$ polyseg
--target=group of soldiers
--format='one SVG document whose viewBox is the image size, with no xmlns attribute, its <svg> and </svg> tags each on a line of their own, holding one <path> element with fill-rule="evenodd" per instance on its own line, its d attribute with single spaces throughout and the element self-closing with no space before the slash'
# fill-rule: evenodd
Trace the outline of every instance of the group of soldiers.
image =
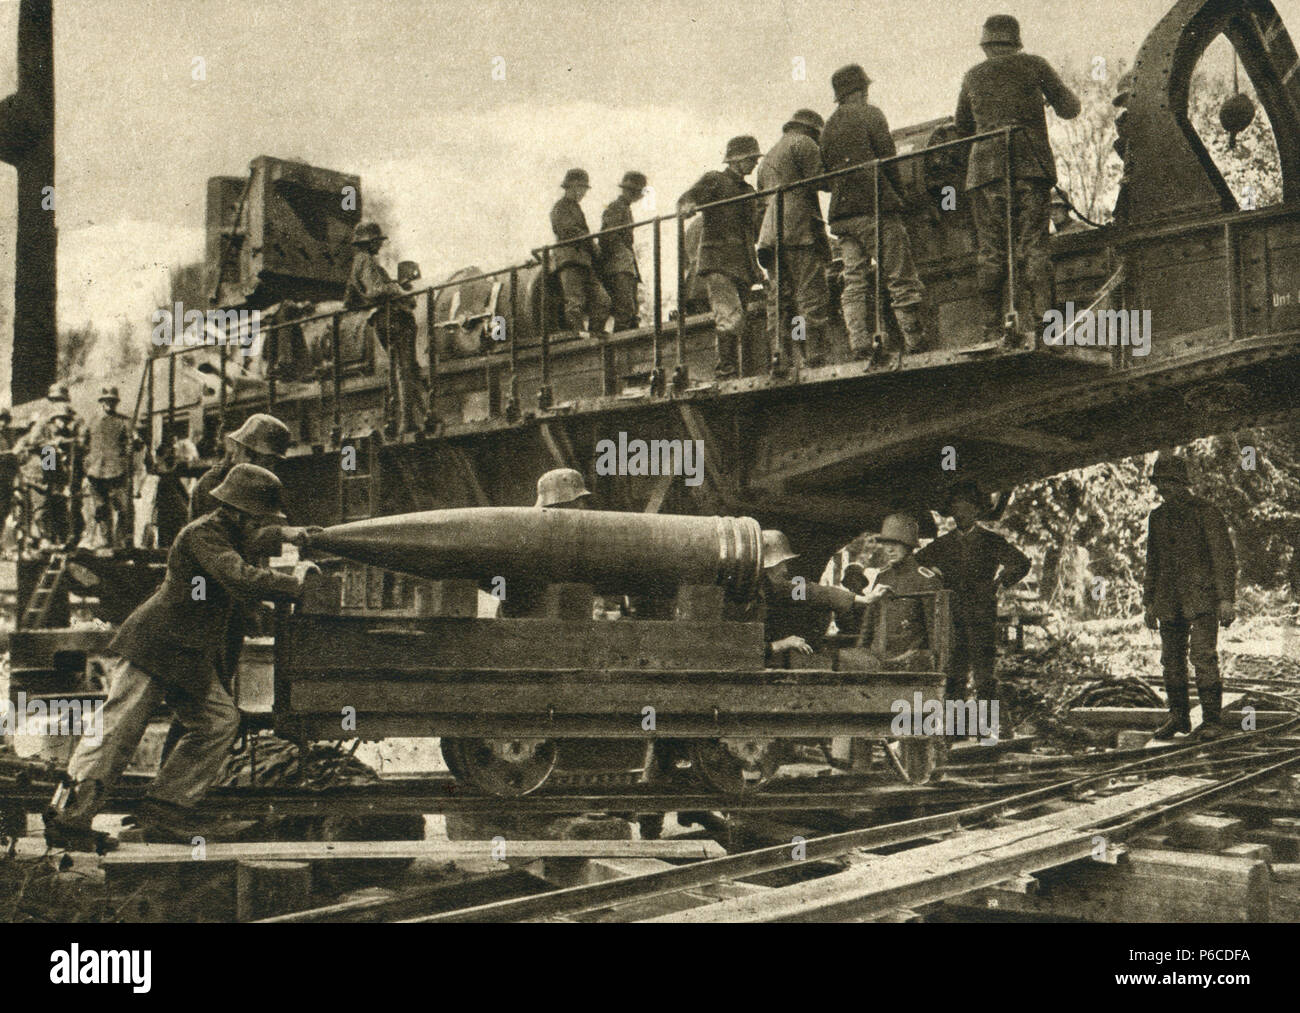
<svg viewBox="0 0 1300 1013">
<path fill-rule="evenodd" d="M 281 483 L 273 472 L 289 446 L 288 430 L 272 416 L 255 415 L 228 438 L 228 456 L 200 479 L 192 494 L 192 519 L 172 545 L 163 584 L 120 627 L 109 649 L 116 655 L 100 739 L 80 741 L 45 820 L 50 846 L 104 851 L 117 845 L 113 838 L 92 828 L 91 821 L 129 760 L 158 704 L 166 701 L 176 715 L 161 769 L 136 815 L 148 840 L 187 841 L 196 833 L 217 840 L 231 829 L 199 818 L 196 810 L 239 731 L 239 715 L 229 689 L 252 611 L 263 599 L 299 596 L 314 564 L 302 564 L 293 575 L 270 570 L 265 559 L 280 543 L 306 544 L 314 529 L 286 526 Z M 763 532 L 763 583 L 755 599 L 744 606 L 765 628 L 767 665 L 780 666 L 817 651 L 832 619 L 859 620 L 864 642 L 879 671 L 913 671 L 937 663 L 919 658 L 936 647 L 931 594 L 943 587 L 952 592 L 953 643 L 944 694 L 949 699 L 997 700 L 1000 690 L 994 674 L 998 591 L 1018 584 L 1030 571 L 1031 560 L 1006 539 L 978 522 L 989 511 L 989 498 L 969 479 L 952 485 L 941 508 L 955 526 L 922 548 L 917 517 L 903 512 L 888 516 L 873 539 L 885 555 L 885 565 L 870 580 L 863 566 L 846 566 L 834 586 L 799 581 L 790 574 L 796 554 L 782 531 Z M 1159 630 L 1170 718 L 1155 734 L 1160 740 L 1191 731 L 1188 684 L 1189 648 L 1202 711 L 1201 738 L 1222 734 L 1216 628 L 1234 621 L 1236 566 L 1231 537 L 1220 511 L 1191 493 L 1186 460 L 1162 453 L 1151 476 L 1163 503 L 1150 515 L 1144 599 L 1147 625 Z M 592 498 L 579 472 L 560 468 L 538 479 L 536 509 L 586 509 Z M 503 616 L 527 616 L 540 605 L 540 588 L 512 588 Z"/>
<path fill-rule="evenodd" d="M 92 828 L 92 821 L 133 754 L 158 706 L 164 702 L 176 715 L 163 750 L 162 766 L 134 817 L 148 841 L 190 842 L 195 834 L 215 840 L 232 834 L 232 824 L 200 818 L 196 807 L 217 776 L 238 733 L 241 719 L 230 690 L 246 634 L 253 628 L 261 601 L 299 597 L 316 564 L 301 563 L 292 574 L 271 570 L 267 561 L 284 544 L 305 545 L 314 528 L 288 526 L 282 502 L 283 487 L 275 472 L 292 442 L 288 427 L 270 415 L 255 414 L 226 438 L 226 456 L 201 476 L 191 492 L 190 518 L 170 546 L 165 577 L 159 588 L 122 623 L 107 650 L 114 655 L 99 739 L 81 738 L 70 760 L 67 772 L 46 814 L 46 841 L 52 846 L 104 852 L 117 846 L 115 838 Z"/>
<path fill-rule="evenodd" d="M 868 101 L 871 79 L 859 64 L 838 69 L 830 80 L 837 108 L 827 121 L 812 109 L 799 109 L 784 126 L 782 137 L 765 155 L 752 135 L 734 137 L 726 144 L 722 170 L 708 172 L 680 197 L 677 208 L 687 216 L 702 211 L 703 225 L 694 270 L 706 290 L 715 325 L 717 379 L 736 377 L 749 295 L 755 285 L 767 283 L 767 341 L 778 373 L 793 359 L 793 339 L 802 338 L 804 363 L 813 367 L 826 361 L 830 294 L 826 273 L 832 259 L 827 227 L 838 241 L 845 275 L 841 306 L 852 356 L 875 361 L 883 350 L 867 311 L 879 236 L 879 272 L 907 353 L 926 347 L 923 307 L 925 289 L 917 270 L 903 214 L 907 210 L 892 137 L 885 113 Z M 1049 104 L 1061 118 L 1072 119 L 1081 111 L 1080 101 L 1043 58 L 1023 52 L 1018 20 L 997 14 L 984 23 L 980 43 L 987 58 L 964 76 L 955 116 L 957 136 L 972 137 L 1014 126 L 1011 153 L 1011 209 L 1008 217 L 1004 138 L 986 137 L 972 142 L 965 183 L 977 236 L 977 282 L 983 305 L 984 339 L 1015 347 L 1025 341 L 1027 323 L 1041 319 L 1051 300 L 1050 226 L 1073 230 L 1066 200 L 1051 198 L 1057 178 L 1044 109 Z M 572 242 L 555 250 L 550 261 L 564 291 L 566 325 L 575 332 L 602 331 L 613 303 L 617 329 L 636 325 L 636 264 L 632 249 L 630 208 L 646 185 L 644 175 L 630 171 L 622 182 L 623 195 L 606 209 L 601 230 L 628 226 L 627 231 L 592 239 L 579 203 L 590 188 L 586 171 L 572 168 L 563 181 L 565 194 L 551 211 L 556 242 Z M 785 186 L 778 265 L 776 198 L 743 200 L 757 192 L 746 180 L 757 167 L 760 191 Z M 1018 284 L 1014 301 L 1008 295 L 1007 221 L 1012 229 Z M 817 176 L 879 161 L 879 177 L 869 168 L 819 181 Z M 818 192 L 830 192 L 829 214 L 823 219 Z M 787 312 L 777 320 L 778 292 Z"/>
<path fill-rule="evenodd" d="M 130 484 L 134 468 L 133 453 L 143 444 L 128 419 L 117 411 L 121 398 L 117 386 L 104 386 L 98 397 L 102 414 L 86 423 L 72 408 L 67 385 L 58 381 L 48 389 L 45 409 L 27 432 L 14 441 L 11 448 L 18 461 L 7 528 L 42 549 L 69 547 L 85 534 L 88 547 L 117 549 L 130 543 L 132 521 Z M 88 498 L 91 508 L 87 526 L 82 517 L 82 503 Z M 12 414 L 4 411 L 6 436 Z"/>
</svg>

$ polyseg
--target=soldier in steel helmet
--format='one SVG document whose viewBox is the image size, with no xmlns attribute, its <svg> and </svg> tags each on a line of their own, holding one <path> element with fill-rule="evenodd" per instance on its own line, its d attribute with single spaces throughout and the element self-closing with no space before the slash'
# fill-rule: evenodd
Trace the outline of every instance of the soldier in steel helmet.
<svg viewBox="0 0 1300 1013">
<path fill-rule="evenodd" d="M 789 317 L 798 316 L 803 322 L 803 362 L 814 367 L 824 363 L 830 296 L 825 272 L 830 262 L 830 249 L 818 198 L 819 188 L 829 188 L 829 184 L 815 184 L 783 191 L 780 279 L 782 299 L 788 319 L 776 320 L 777 285 L 768 285 L 767 325 L 770 352 L 780 373 L 793 359 L 793 334 Z M 825 173 L 819 141 L 824 124 L 822 117 L 812 109 L 799 109 L 784 126 L 782 137 L 764 156 L 758 167 L 757 182 L 760 191 L 787 186 Z M 770 276 L 776 269 L 776 195 L 768 199 L 758 238 L 758 257 Z"/>
<path fill-rule="evenodd" d="M 558 468 L 547 472 L 538 479 L 534 509 L 579 510 L 589 509 L 592 497 L 580 472 L 571 468 Z M 513 578 L 504 587 L 504 595 L 500 600 L 499 614 L 503 618 L 526 618 L 541 615 L 547 582 Z"/>
<path fill-rule="evenodd" d="M 881 166 L 879 177 L 879 207 L 876 201 L 876 185 L 871 169 L 839 176 L 831 181 L 830 230 L 839 239 L 844 265 L 843 313 L 852 352 L 856 358 L 869 359 L 876 353 L 867 314 L 867 304 L 877 231 L 879 235 L 882 276 L 907 352 L 921 351 L 925 341 L 921 310 L 925 290 L 914 262 L 910 240 L 903 218 L 903 186 L 897 163 Z M 867 101 L 871 80 L 859 64 L 840 67 L 830 79 L 837 108 L 828 120 L 821 136 L 821 156 L 828 172 L 896 156 L 896 148 L 884 112 Z"/>
<path fill-rule="evenodd" d="M 291 445 L 291 432 L 282 421 L 268 414 L 257 413 L 252 415 L 234 432 L 225 436 L 226 452 L 221 462 L 206 471 L 197 482 L 191 494 L 189 519 L 193 520 L 217 508 L 220 504 L 210 496 L 212 492 L 238 463 L 252 463 L 275 473 Z"/>
<path fill-rule="evenodd" d="M 46 841 L 52 847 L 102 851 L 117 846 L 114 840 L 91 825 L 140 741 L 157 706 L 164 701 L 180 715 L 186 731 L 161 768 L 137 814 L 147 840 L 189 843 L 195 834 L 214 840 L 229 829 L 202 821 L 195 809 L 219 773 L 239 728 L 239 712 L 220 675 L 227 644 L 239 631 L 244 608 L 264 599 L 297 596 L 314 564 L 304 564 L 298 574 L 282 574 L 251 564 L 250 541 L 264 525 L 283 521 L 281 483 L 270 471 L 242 462 L 211 492 L 219 507 L 186 525 L 170 549 L 165 577 L 159 588 L 125 620 L 109 646 L 116 659 L 110 666 L 108 700 L 104 703 L 98 737 L 83 736 L 70 759 L 66 776 L 44 818 Z"/>
<path fill-rule="evenodd" d="M 754 285 L 763 281 L 756 255 L 757 230 L 762 213 L 761 202 L 738 200 L 719 207 L 705 208 L 696 271 L 706 286 L 714 319 L 716 356 L 715 377 L 720 380 L 738 377 L 740 368 L 740 345 L 746 329 L 746 302 Z M 745 135 L 729 139 L 724 154 L 725 170 L 707 172 L 678 199 L 679 212 L 686 215 L 694 214 L 698 206 L 755 193 L 746 178 L 753 172 L 762 155 L 755 137 Z"/>
<path fill-rule="evenodd" d="M 915 517 L 900 512 L 886 517 L 875 540 L 888 563 L 877 575 L 872 587 L 878 593 L 893 600 L 873 606 L 864 619 L 869 651 L 878 658 L 881 667 L 905 668 L 914 652 L 932 650 L 933 620 L 932 601 L 914 596 L 937 592 L 943 586 L 940 572 L 918 564 L 914 553 L 919 546 L 919 526 Z M 883 608 L 883 623 L 879 618 Z"/>
<path fill-rule="evenodd" d="M 249 417 L 237 430 L 226 437 L 227 453 L 223 461 L 209 469 L 200 477 L 191 494 L 189 520 L 193 521 L 220 509 L 222 504 L 215 494 L 232 472 L 242 465 L 251 464 L 274 474 L 289 449 L 291 437 L 288 427 L 274 416 L 258 413 Z M 247 539 L 246 550 L 251 558 L 260 564 L 273 555 L 278 555 L 282 544 L 286 542 L 301 547 L 318 528 L 269 523 L 263 525 Z M 225 686 L 230 687 L 242 652 L 245 633 L 256 635 L 259 622 L 256 608 L 248 611 L 233 631 L 219 668 L 219 674 Z M 164 760 L 184 734 L 183 718 L 178 715 L 164 741 L 162 751 Z"/>
<path fill-rule="evenodd" d="M 646 176 L 638 171 L 627 171 L 620 182 L 620 195 L 607 206 L 602 216 L 601 230 L 618 229 L 623 231 L 601 237 L 599 244 L 602 274 L 607 291 L 612 298 L 615 331 L 631 330 L 638 326 L 638 285 L 640 278 L 634 246 L 632 205 L 642 199 L 648 184 Z"/>
<path fill-rule="evenodd" d="M 1154 466 L 1151 479 L 1163 502 L 1149 516 L 1143 600 L 1147 628 L 1159 630 L 1163 673 L 1171 717 L 1155 732 L 1156 739 L 1172 739 L 1177 732 L 1191 732 L 1188 681 L 1188 659 L 1194 668 L 1203 721 L 1196 736 L 1211 739 L 1221 734 L 1222 687 L 1217 654 L 1217 628 L 1234 622 L 1237 564 L 1231 536 L 1222 512 L 1211 503 L 1192 494 L 1186 459 L 1162 452 Z"/>
<path fill-rule="evenodd" d="M 830 586 L 791 576 L 790 561 L 797 558 L 786 535 L 778 530 L 763 531 L 763 562 L 764 578 L 756 604 L 764 622 L 768 663 L 774 665 L 783 663 L 792 656 L 810 656 L 819 650 L 832 616 L 848 616 L 879 599 L 883 593 L 874 590 L 858 595 L 842 587 Z"/>
<path fill-rule="evenodd" d="M 564 299 L 564 318 L 567 329 L 580 334 L 603 332 L 611 311 L 610 298 L 597 276 L 598 253 L 595 240 L 589 238 L 590 232 L 580 203 L 590 189 L 590 177 L 584 169 L 569 169 L 561 184 L 564 194 L 551 209 L 551 224 L 556 241 L 567 243 L 549 252 L 549 270 L 558 276 Z"/>
<path fill-rule="evenodd" d="M 1079 100 L 1044 58 L 1023 52 L 1019 21 L 1010 15 L 994 15 L 985 21 L 980 42 L 987 58 L 965 74 L 954 121 L 961 136 L 971 136 L 1010 127 L 1026 127 L 1013 133 L 1011 166 L 1012 190 L 1011 223 L 1017 269 L 1017 306 L 1005 306 L 1008 275 L 1006 221 L 1005 142 L 1002 137 L 989 138 L 972 144 L 965 189 L 970 193 L 977 236 L 977 282 L 984 304 L 985 339 L 1015 347 L 1022 342 L 1022 333 L 1035 333 L 1051 301 L 1049 192 L 1058 179 L 1043 106 L 1049 104 L 1062 119 L 1074 119 L 1082 109 Z M 1020 333 L 1004 331 L 1004 309 L 1018 313 Z"/>
<path fill-rule="evenodd" d="M 408 432 L 418 428 L 422 422 L 427 391 L 420 375 L 415 350 L 417 327 L 410 301 L 393 298 L 407 294 L 406 285 L 392 280 L 378 260 L 378 254 L 387 237 L 375 222 L 361 222 L 355 228 L 351 243 L 356 249 L 344 295 L 344 305 L 349 311 L 381 306 L 372 316 L 376 333 L 382 346 L 394 362 L 395 389 L 391 393 L 397 432 Z"/>
</svg>

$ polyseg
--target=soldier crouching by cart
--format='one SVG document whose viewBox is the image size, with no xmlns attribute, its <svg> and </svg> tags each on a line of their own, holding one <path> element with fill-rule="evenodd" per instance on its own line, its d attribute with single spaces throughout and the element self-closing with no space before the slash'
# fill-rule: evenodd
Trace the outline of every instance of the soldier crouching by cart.
<svg viewBox="0 0 1300 1013">
<path fill-rule="evenodd" d="M 189 843 L 195 834 L 212 840 L 228 834 L 230 827 L 201 820 L 195 809 L 219 773 L 239 729 L 239 713 L 219 674 L 233 629 L 240 622 L 241 606 L 267 598 L 291 598 L 301 593 L 303 578 L 250 565 L 248 542 L 262 525 L 284 520 L 281 482 L 267 470 L 248 464 L 238 464 L 212 493 L 220 507 L 185 526 L 171 548 L 163 584 L 125 620 L 109 647 L 118 658 L 110 667 L 110 690 L 103 711 L 100 738 L 80 740 L 44 820 L 48 846 L 102 852 L 116 847 L 116 839 L 90 826 L 139 743 L 159 703 L 164 701 L 177 712 L 187 730 L 157 775 L 136 815 L 147 840 Z"/>
<path fill-rule="evenodd" d="M 812 656 L 819 649 L 833 613 L 842 617 L 868 606 L 882 595 L 878 592 L 856 594 L 842 587 L 834 587 L 790 577 L 789 561 L 799 557 L 793 551 L 787 537 L 781 531 L 763 531 L 763 557 L 764 581 L 757 600 L 750 607 L 760 610 L 767 640 L 767 660 L 772 666 L 795 655 Z"/>
</svg>

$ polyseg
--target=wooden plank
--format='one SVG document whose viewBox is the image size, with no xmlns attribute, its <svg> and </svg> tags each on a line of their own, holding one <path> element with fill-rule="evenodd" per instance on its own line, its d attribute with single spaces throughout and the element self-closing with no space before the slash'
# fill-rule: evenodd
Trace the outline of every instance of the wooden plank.
<svg viewBox="0 0 1300 1013">
<path fill-rule="evenodd" d="M 670 841 L 550 841 L 507 840 L 501 841 L 379 841 L 219 843 L 207 844 L 203 859 L 196 859 L 190 845 L 126 844 L 101 858 L 103 867 L 205 864 L 225 862 L 305 862 L 335 860 L 368 860 L 419 859 L 447 863 L 478 861 L 529 862 L 550 858 L 588 858 L 592 859 L 653 858 L 668 860 L 702 860 L 725 855 L 725 848 L 713 841 L 674 840 Z"/>
<path fill-rule="evenodd" d="M 316 672 L 376 670 L 423 672 L 433 669 L 505 669 L 520 668 L 553 669 L 735 670 L 763 668 L 764 651 L 762 623 L 671 621 L 616 622 L 586 620 L 437 618 L 403 621 L 308 616 L 292 621 L 284 645 L 289 670 Z"/>
<path fill-rule="evenodd" d="M 236 866 L 236 919 L 241 922 L 276 916 L 306 908 L 310 901 L 312 875 L 310 863 L 304 862 L 273 861 L 239 861 Z"/>
<path fill-rule="evenodd" d="M 1270 920 L 1273 890 L 1267 862 L 1247 857 L 1158 850 L 1133 849 L 1120 864 L 1081 863 L 1066 870 L 1057 870 L 1039 878 L 1040 888 L 1035 895 L 1018 895 L 1010 891 L 982 890 L 953 899 L 954 906 L 1096 922 L 1250 922 Z"/>
<path fill-rule="evenodd" d="M 877 858 L 834 875 L 769 891 L 758 903 L 747 897 L 691 912 L 681 912 L 659 920 L 703 922 L 740 921 L 814 921 L 869 917 L 902 907 L 911 908 L 995 885 L 1017 875 L 1033 873 L 1091 856 L 1095 846 L 1090 826 L 1119 819 L 1129 814 L 1210 787 L 1211 781 L 1184 777 L 1169 777 L 1069 810 L 997 829 L 968 831 L 941 842 Z"/>
<path fill-rule="evenodd" d="M 665 673 L 661 678 L 595 671 L 558 674 L 538 672 L 525 677 L 500 678 L 501 673 L 482 673 L 474 680 L 396 680 L 376 678 L 293 680 L 286 712 L 339 715 L 342 707 L 353 707 L 358 714 L 422 714 L 609 715 L 640 719 L 644 707 L 651 706 L 662 715 L 773 715 L 891 715 L 895 700 L 910 699 L 919 682 L 865 677 L 861 681 L 794 679 L 795 672 L 746 679 L 700 676 L 686 680 Z"/>
<path fill-rule="evenodd" d="M 1167 825 L 1162 831 L 1175 846 L 1218 851 L 1238 842 L 1244 825 L 1243 820 L 1197 814 Z"/>
<path fill-rule="evenodd" d="M 1110 728 L 1148 730 L 1158 728 L 1169 716 L 1168 708 L 1108 707 L 1073 707 L 1068 712 L 1070 722 L 1094 728 Z M 1239 693 L 1225 694 L 1222 720 L 1227 727 L 1239 728 L 1244 716 L 1242 711 L 1231 706 L 1240 702 L 1245 694 Z M 1294 717 L 1293 713 L 1284 711 L 1256 710 L 1254 716 L 1258 727 L 1266 727 Z M 1202 721 L 1199 705 L 1191 710 L 1193 728 Z"/>
</svg>

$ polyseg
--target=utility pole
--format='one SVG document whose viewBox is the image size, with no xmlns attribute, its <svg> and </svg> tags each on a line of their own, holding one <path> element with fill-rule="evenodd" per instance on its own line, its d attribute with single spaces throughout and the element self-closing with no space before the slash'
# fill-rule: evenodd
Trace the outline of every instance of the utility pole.
<svg viewBox="0 0 1300 1013">
<path fill-rule="evenodd" d="M 11 388 L 12 404 L 19 404 L 42 397 L 57 374 L 56 281 L 57 232 L 55 223 L 54 162 L 54 94 L 52 0 L 20 0 L 17 40 L 18 89 L 0 102 L 0 159 L 14 166 L 17 173 L 17 219 Z"/>
</svg>

